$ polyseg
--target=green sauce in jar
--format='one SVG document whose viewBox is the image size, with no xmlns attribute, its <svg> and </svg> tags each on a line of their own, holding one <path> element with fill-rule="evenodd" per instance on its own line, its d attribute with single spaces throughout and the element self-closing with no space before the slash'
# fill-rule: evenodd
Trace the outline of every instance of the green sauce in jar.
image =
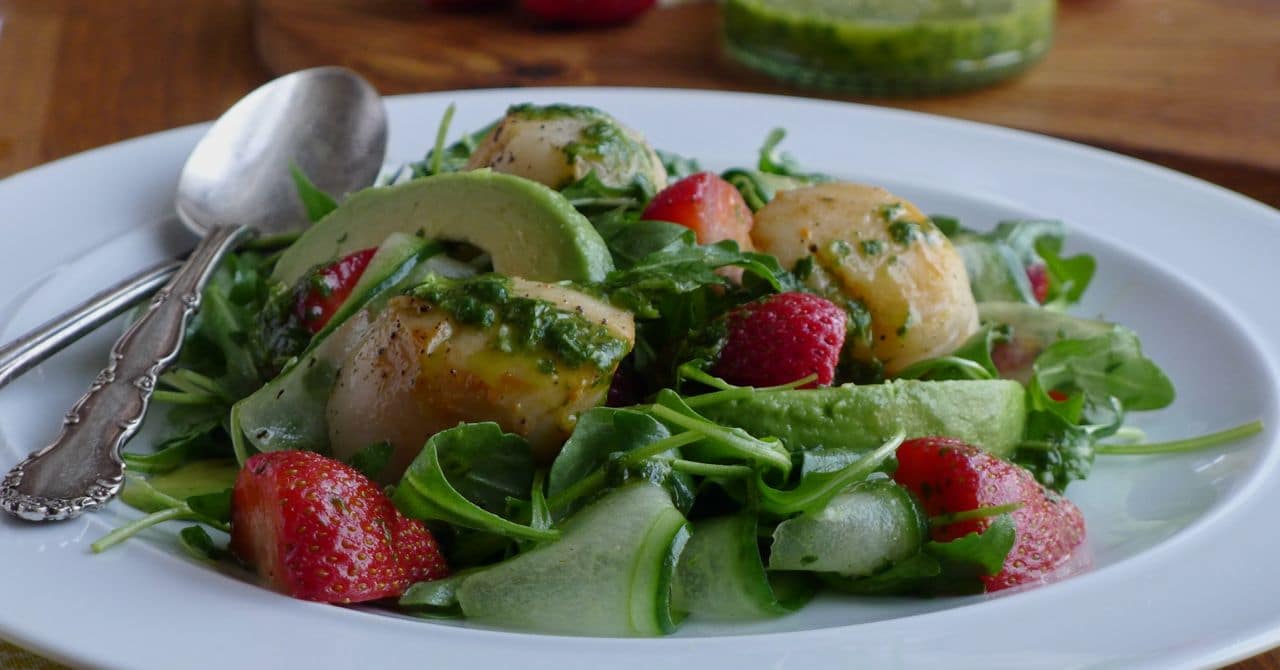
<svg viewBox="0 0 1280 670">
<path fill-rule="evenodd" d="M 726 0 L 723 13 L 727 51 L 746 65 L 799 85 L 877 95 L 914 95 L 947 92 L 977 87 L 1012 76 L 1038 60 L 1051 45 L 1056 5 L 1055 0 Z"/>
</svg>

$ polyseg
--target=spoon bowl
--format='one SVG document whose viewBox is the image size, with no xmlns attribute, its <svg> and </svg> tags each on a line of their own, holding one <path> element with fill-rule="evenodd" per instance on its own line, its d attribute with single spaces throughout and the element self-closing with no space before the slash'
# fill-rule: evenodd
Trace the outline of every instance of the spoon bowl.
<svg viewBox="0 0 1280 670">
<path fill-rule="evenodd" d="M 306 213 L 289 176 L 295 166 L 325 193 L 340 195 L 371 185 L 382 167 L 387 139 L 387 126 L 383 102 L 374 87 L 350 70 L 332 66 L 301 71 L 283 76 L 247 95 L 220 117 L 192 151 L 180 175 L 176 199 L 176 213 L 183 224 L 201 237 L 217 224 L 241 224 L 252 228 L 262 235 L 274 235 L 298 231 L 307 225 Z"/>
</svg>

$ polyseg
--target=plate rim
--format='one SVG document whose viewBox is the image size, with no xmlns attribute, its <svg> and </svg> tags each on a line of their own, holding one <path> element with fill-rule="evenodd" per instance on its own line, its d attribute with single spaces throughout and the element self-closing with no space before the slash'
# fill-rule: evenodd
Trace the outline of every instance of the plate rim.
<svg viewBox="0 0 1280 670">
<path fill-rule="evenodd" d="M 689 89 L 610 87 L 563 87 L 534 89 L 506 88 L 407 94 L 387 97 L 389 106 L 447 102 L 472 98 L 497 98 L 515 102 L 524 97 L 639 95 L 768 100 L 805 107 L 849 110 L 892 119 L 907 119 L 909 123 L 935 124 L 967 133 L 976 132 L 999 138 L 1012 137 L 1058 151 L 1069 151 L 1086 161 L 1105 160 L 1121 168 L 1136 171 L 1182 186 L 1192 185 L 1209 198 L 1226 198 L 1238 205 L 1256 208 L 1255 213 L 1272 224 L 1280 222 L 1280 212 L 1265 204 L 1202 179 L 1104 149 L 1026 131 L 919 112 L 795 96 Z M 106 156 L 128 147 L 169 143 L 208 124 L 201 123 L 139 136 L 72 155 L 20 172 L 0 180 L 0 203 L 11 196 L 10 191 L 24 186 L 27 180 L 41 180 L 76 167 L 88 158 Z M 1220 663 L 1240 659 L 1280 643 L 1280 608 L 1278 604 L 1274 620 L 1243 636 L 1211 653 L 1179 659 L 1184 663 Z M 89 664 L 101 663 L 101 659 L 67 651 L 65 647 L 46 645 L 51 636 L 5 624 L 7 616 L 0 611 L 0 630 L 7 639 L 62 662 Z M 1196 522 L 1196 526 L 1225 516 L 1254 498 L 1265 483 L 1256 475 L 1225 502 Z M 1279 454 L 1272 439 L 1259 466 L 1260 473 L 1274 470 Z M 704 642 L 713 638 L 675 638 L 643 642 L 678 647 L 690 640 Z M 1256 324 L 1246 319 L 1248 341 L 1261 344 Z M 767 636 L 799 636 L 820 631 L 774 633 Z M 1271 366 L 1271 379 L 1275 379 L 1273 351 L 1264 351 Z M 901 619 L 854 626 L 890 626 Z M 1165 541 L 1189 541 L 1186 532 Z M 1197 289 L 1213 296 L 1212 288 L 1193 284 Z M 535 636 L 544 639 L 568 639 L 580 642 L 585 638 L 557 638 L 553 636 Z M 603 645 L 631 643 L 611 639 Z M 742 640 L 737 636 L 720 639 Z M 1275 438 L 1270 427 L 1267 436 Z"/>
</svg>

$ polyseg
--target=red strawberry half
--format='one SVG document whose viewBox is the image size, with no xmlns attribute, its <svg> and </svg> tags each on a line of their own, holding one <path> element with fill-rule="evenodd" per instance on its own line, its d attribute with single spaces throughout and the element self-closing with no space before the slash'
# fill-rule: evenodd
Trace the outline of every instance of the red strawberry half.
<svg viewBox="0 0 1280 670">
<path fill-rule="evenodd" d="M 786 384 L 813 374 L 817 374 L 817 381 L 807 384 L 807 388 L 832 384 L 846 333 L 847 316 L 843 310 L 826 299 L 806 293 L 793 292 L 773 295 L 737 308 L 726 316 L 727 332 L 723 347 L 711 371 L 732 384 L 761 387 Z"/>
<path fill-rule="evenodd" d="M 930 437 L 906 441 L 897 449 L 898 467 L 893 479 L 916 494 L 930 516 L 1016 503 L 1023 505 L 1012 514 L 1015 525 L 1016 538 L 1000 572 L 983 578 L 988 590 L 993 591 L 1021 584 L 1043 582 L 1049 574 L 1064 563 L 1085 538 L 1084 516 L 1072 502 L 1038 483 L 1028 471 L 960 441 L 947 438 Z M 948 541 L 975 532 L 983 532 L 993 519 L 983 518 L 933 528 L 933 540 Z"/>
<path fill-rule="evenodd" d="M 354 252 L 332 263 L 317 270 L 305 280 L 307 284 L 306 289 L 299 297 L 294 311 L 306 329 L 313 333 L 319 333 L 350 295 L 376 253 L 377 248 L 369 248 Z"/>
<path fill-rule="evenodd" d="M 283 451 L 256 455 L 248 459 L 238 477 L 233 491 L 231 549 L 240 559 L 255 567 L 262 580 L 271 588 L 300 599 L 337 603 L 349 603 L 399 596 L 412 583 L 447 576 L 447 568 L 432 536 L 420 522 L 404 517 L 376 484 L 349 466 L 311 452 Z"/>
<path fill-rule="evenodd" d="M 750 234 L 753 223 L 752 212 L 736 187 L 713 173 L 703 172 L 688 176 L 669 186 L 655 196 L 642 214 L 643 219 L 676 223 L 694 231 L 697 243 L 706 245 L 725 240 L 734 240 L 744 252 L 754 249 Z"/>
<path fill-rule="evenodd" d="M 1048 274 L 1045 266 L 1041 264 L 1037 264 L 1026 267 L 1026 273 L 1032 289 L 1034 296 L 1038 303 L 1043 304 L 1047 301 L 1049 286 Z"/>
</svg>

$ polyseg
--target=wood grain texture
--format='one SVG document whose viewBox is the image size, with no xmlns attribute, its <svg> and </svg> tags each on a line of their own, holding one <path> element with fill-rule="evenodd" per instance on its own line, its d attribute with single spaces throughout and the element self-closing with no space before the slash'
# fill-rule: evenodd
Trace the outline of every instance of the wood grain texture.
<svg viewBox="0 0 1280 670">
<path fill-rule="evenodd" d="M 693 5 L 650 15 L 634 25 L 596 32 L 550 31 L 509 15 L 445 16 L 428 14 L 417 0 L 197 0 L 0 0 L 0 176 L 122 139 L 213 118 L 274 72 L 317 64 L 346 63 L 373 77 L 386 93 L 490 86 L 566 84 L 649 85 L 796 93 L 727 61 L 720 55 L 713 9 Z M 1280 6 L 1276 0 L 1064 0 L 1058 45 L 1044 64 L 1016 82 L 965 96 L 881 103 L 1027 128 L 1109 147 L 1198 175 L 1280 206 Z M 1280 651 L 1232 665 L 1233 670 L 1280 670 Z M 254 56 L 255 45 L 269 67 L 265 69 Z"/>
<path fill-rule="evenodd" d="M 1082 141 L 1159 162 L 1220 182 L 1272 204 L 1280 203 L 1280 9 L 1275 0 L 1062 0 L 1056 45 L 1045 61 L 1020 79 L 960 96 L 862 101 L 995 123 Z M 587 85 L 666 86 L 816 95 L 775 82 L 732 62 L 721 53 L 716 6 L 702 3 L 651 13 L 632 25 L 594 31 L 551 29 L 510 11 L 467 14 L 432 12 L 421 3 L 404 0 L 256 0 L 255 41 L 265 64 L 275 73 L 327 63 L 342 63 L 363 72 L 388 92 L 508 86 Z"/>
<path fill-rule="evenodd" d="M 0 24 L 0 91 L 6 91 L 0 98 L 0 175 L 8 174 L 22 168 L 42 162 L 42 142 L 48 108 L 51 102 L 62 24 L 55 12 L 28 11 L 20 21 L 11 20 Z M 11 1 L 0 0 L 0 16 L 14 15 Z"/>
<path fill-rule="evenodd" d="M 241 96 L 269 78 L 253 54 L 250 25 L 251 15 L 247 0 L 109 0 L 0 0 L 0 176 L 103 144 L 213 118 Z"/>
</svg>

